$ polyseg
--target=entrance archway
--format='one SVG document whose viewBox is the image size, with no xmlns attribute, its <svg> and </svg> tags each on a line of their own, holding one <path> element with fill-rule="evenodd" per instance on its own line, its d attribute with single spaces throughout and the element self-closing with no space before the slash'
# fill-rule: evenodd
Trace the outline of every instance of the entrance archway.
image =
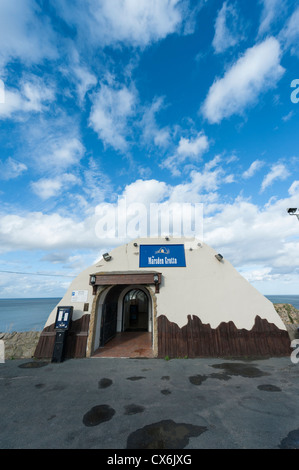
<svg viewBox="0 0 299 470">
<path fill-rule="evenodd" d="M 102 292 L 98 300 L 97 317 L 94 346 L 94 356 L 105 356 L 106 353 L 111 357 L 137 357 L 143 355 L 146 357 L 153 357 L 153 341 L 152 334 L 153 330 L 152 321 L 152 298 L 146 287 L 137 285 L 119 285 L 113 286 Z M 132 344 L 132 350 L 128 349 L 130 344 Z"/>
</svg>

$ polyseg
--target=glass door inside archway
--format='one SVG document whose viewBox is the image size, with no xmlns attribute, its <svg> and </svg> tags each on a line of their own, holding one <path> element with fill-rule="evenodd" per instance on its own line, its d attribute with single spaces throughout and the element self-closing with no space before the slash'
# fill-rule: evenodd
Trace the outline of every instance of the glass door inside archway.
<svg viewBox="0 0 299 470">
<path fill-rule="evenodd" d="M 132 289 L 126 294 L 124 298 L 123 309 L 123 331 L 148 331 L 149 309 L 149 304 L 147 295 L 142 290 L 138 289 Z"/>
</svg>

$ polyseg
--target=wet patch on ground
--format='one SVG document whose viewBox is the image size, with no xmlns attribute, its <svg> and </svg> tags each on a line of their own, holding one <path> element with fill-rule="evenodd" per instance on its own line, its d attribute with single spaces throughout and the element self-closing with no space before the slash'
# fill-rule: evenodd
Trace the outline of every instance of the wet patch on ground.
<svg viewBox="0 0 299 470">
<path fill-rule="evenodd" d="M 213 373 L 208 376 L 210 378 L 221 380 L 225 380 L 226 381 L 231 379 L 231 378 L 228 374 L 224 373 Z"/>
<path fill-rule="evenodd" d="M 92 426 L 96 426 L 104 422 L 111 420 L 115 413 L 115 410 L 108 405 L 99 405 L 92 408 L 85 414 L 83 418 L 83 422 L 86 426 L 90 427 Z"/>
<path fill-rule="evenodd" d="M 281 392 L 282 390 L 278 387 L 274 385 L 268 384 L 262 384 L 257 387 L 259 390 L 273 392 Z"/>
<path fill-rule="evenodd" d="M 236 376 L 240 376 L 244 377 L 251 378 L 266 376 L 271 375 L 258 369 L 255 365 L 251 365 L 244 363 L 222 363 L 220 364 L 216 364 L 211 366 L 211 367 L 219 369 L 224 369 L 226 375 L 232 376 L 230 375 Z"/>
<path fill-rule="evenodd" d="M 73 442 L 77 439 L 78 435 L 79 434 L 75 431 L 71 431 L 66 434 L 65 440 L 67 444 L 73 444 Z"/>
<path fill-rule="evenodd" d="M 190 383 L 192 383 L 194 385 L 201 385 L 206 379 L 207 381 L 208 376 L 202 375 L 196 375 L 194 376 L 190 376 L 189 379 Z"/>
<path fill-rule="evenodd" d="M 209 378 L 221 380 L 228 380 L 231 378 L 228 374 L 224 373 L 211 373 L 213 374 L 205 375 L 200 375 L 190 376 L 189 379 L 190 383 L 191 383 L 194 385 L 200 385 L 206 380 Z"/>
<path fill-rule="evenodd" d="M 107 388 L 112 385 L 113 381 L 111 379 L 107 378 L 103 378 L 99 381 L 98 386 L 99 389 L 103 389 Z"/>
<path fill-rule="evenodd" d="M 127 449 L 184 449 L 189 442 L 189 438 L 198 436 L 207 431 L 207 428 L 203 426 L 196 426 L 191 424 L 177 423 L 171 420 L 165 420 L 148 425 L 130 434 L 127 440 Z"/>
<path fill-rule="evenodd" d="M 141 413 L 145 410 L 145 407 L 139 405 L 131 404 L 126 406 L 125 407 L 125 415 L 132 415 L 136 414 Z"/>
<path fill-rule="evenodd" d="M 258 413 L 265 416 L 265 419 L 270 419 L 267 417 L 271 417 L 271 419 L 286 418 L 290 419 L 294 417 L 293 412 L 289 406 L 285 402 L 278 403 L 270 399 L 265 399 L 265 396 L 260 396 L 263 394 L 256 395 L 251 396 L 241 396 L 237 402 L 239 406 L 254 413 Z"/>
<path fill-rule="evenodd" d="M 287 436 L 287 437 L 282 440 L 280 445 L 279 448 L 282 449 L 299 449 L 299 429 L 298 429 L 291 431 Z"/>
<path fill-rule="evenodd" d="M 161 394 L 166 395 L 170 395 L 171 393 L 172 392 L 168 389 L 163 389 L 162 391 L 161 389 Z"/>
<path fill-rule="evenodd" d="M 163 376 L 162 375 L 161 380 L 168 380 L 166 381 L 170 380 L 170 376 Z"/>
<path fill-rule="evenodd" d="M 38 368 L 47 366 L 50 363 L 46 362 L 32 361 L 27 363 L 21 364 L 17 367 L 21 368 Z"/>
<path fill-rule="evenodd" d="M 58 383 L 56 384 L 48 390 L 51 391 L 62 391 L 66 389 L 67 387 L 67 385 L 62 383 Z"/>
<path fill-rule="evenodd" d="M 35 388 L 40 389 L 44 388 L 46 385 L 47 384 L 41 383 L 38 384 L 37 385 L 36 383 Z"/>
<path fill-rule="evenodd" d="M 47 421 L 51 421 L 52 419 L 56 418 L 56 415 L 54 414 L 55 415 L 51 415 L 47 420 Z"/>
<path fill-rule="evenodd" d="M 135 381 L 143 379 L 145 379 L 145 377 L 141 376 L 131 376 L 133 377 L 128 377 L 127 380 Z"/>
</svg>

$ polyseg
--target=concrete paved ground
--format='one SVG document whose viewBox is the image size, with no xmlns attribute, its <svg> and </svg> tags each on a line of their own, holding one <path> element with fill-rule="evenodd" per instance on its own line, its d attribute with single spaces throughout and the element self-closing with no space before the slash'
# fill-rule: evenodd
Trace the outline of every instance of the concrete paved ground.
<svg viewBox="0 0 299 470">
<path fill-rule="evenodd" d="M 168 449 L 263 449 L 299 448 L 299 366 L 286 357 L 247 361 L 243 360 L 209 359 L 178 359 L 174 360 L 144 359 L 97 358 L 68 360 L 59 364 L 45 363 L 28 360 L 10 360 L 0 366 L 0 449 L 120 449 L 161 448 Z"/>
</svg>

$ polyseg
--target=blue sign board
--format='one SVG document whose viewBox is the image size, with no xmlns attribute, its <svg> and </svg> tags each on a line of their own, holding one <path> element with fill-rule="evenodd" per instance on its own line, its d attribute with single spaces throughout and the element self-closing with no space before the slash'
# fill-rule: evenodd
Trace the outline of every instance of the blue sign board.
<svg viewBox="0 0 299 470">
<path fill-rule="evenodd" d="M 184 244 L 176 244 L 174 245 L 140 245 L 140 252 L 139 267 L 186 267 Z"/>
<path fill-rule="evenodd" d="M 62 329 L 66 330 L 69 329 L 70 323 L 72 319 L 73 307 L 58 307 L 57 310 L 56 320 L 55 325 L 55 329 Z"/>
</svg>

